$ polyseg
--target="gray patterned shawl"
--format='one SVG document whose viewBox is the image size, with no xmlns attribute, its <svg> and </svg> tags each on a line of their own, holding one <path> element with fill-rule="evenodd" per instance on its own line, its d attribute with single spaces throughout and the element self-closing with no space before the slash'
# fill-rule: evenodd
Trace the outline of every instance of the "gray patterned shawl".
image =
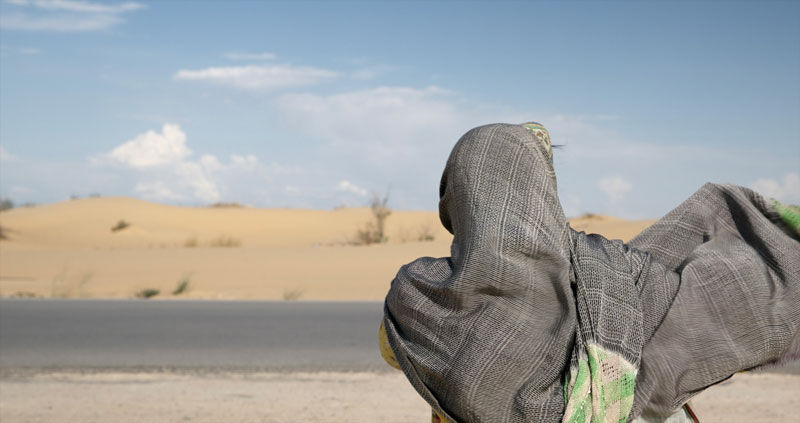
<svg viewBox="0 0 800 423">
<path fill-rule="evenodd" d="M 555 173 L 548 153 L 533 133 L 518 125 L 495 124 L 472 129 L 457 142 L 445 168 L 440 189 L 440 219 L 454 237 L 449 258 L 420 258 L 401 268 L 386 298 L 384 320 L 388 340 L 404 373 L 417 391 L 439 414 L 456 422 L 624 421 L 642 414 L 658 416 L 671 414 L 692 395 L 740 370 L 786 359 L 799 352 L 798 327 L 800 320 L 800 250 L 796 241 L 772 221 L 779 220 L 759 196 L 743 188 L 708 185 L 629 244 L 570 230 L 557 198 Z"/>
</svg>

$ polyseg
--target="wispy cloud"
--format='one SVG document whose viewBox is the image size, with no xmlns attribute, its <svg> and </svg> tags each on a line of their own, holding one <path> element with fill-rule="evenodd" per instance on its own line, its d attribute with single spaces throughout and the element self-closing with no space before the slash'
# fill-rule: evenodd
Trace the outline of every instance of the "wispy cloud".
<svg viewBox="0 0 800 423">
<path fill-rule="evenodd" d="M 288 94 L 279 98 L 276 103 L 286 122 L 301 132 L 324 141 L 329 145 L 348 154 L 355 154 L 377 165 L 407 160 L 419 153 L 421 145 L 436 151 L 435 144 L 446 147 L 462 132 L 470 119 L 469 113 L 459 109 L 447 90 L 434 86 L 421 89 L 405 87 L 383 87 L 324 96 L 315 94 Z"/>
<path fill-rule="evenodd" d="M 800 174 L 794 172 L 790 172 L 785 174 L 781 180 L 766 178 L 760 178 L 751 184 L 749 187 L 767 197 L 774 198 L 780 201 L 788 203 L 796 204 L 800 203 Z"/>
<path fill-rule="evenodd" d="M 0 28 L 11 30 L 37 31 L 76 32 L 104 30 L 124 22 L 123 15 L 130 12 L 146 8 L 144 4 L 132 2 L 109 4 L 78 0 L 8 0 L 4 2 L 10 7 L 0 16 Z"/>
<path fill-rule="evenodd" d="M 364 67 L 355 71 L 351 73 L 351 78 L 358 80 L 367 80 L 376 78 L 379 75 L 395 69 L 395 67 L 386 65 L 375 65 L 377 66 Z"/>
<path fill-rule="evenodd" d="M 141 9 L 147 7 L 142 4 L 134 2 L 128 2 L 116 4 L 108 4 L 92 2 L 80 0 L 7 0 L 7 3 L 19 6 L 32 6 L 36 8 L 48 10 L 58 10 L 75 12 L 94 13 L 119 13 Z"/>
<path fill-rule="evenodd" d="M 250 66 L 226 67 L 213 67 L 197 70 L 180 70 L 174 74 L 174 79 L 182 80 L 200 81 L 232 86 L 239 89 L 259 91 L 272 91 L 292 87 L 312 85 L 337 77 L 338 73 L 333 71 L 311 67 L 299 67 L 287 65 L 248 65 Z"/>
<path fill-rule="evenodd" d="M 0 146 L 0 161 L 10 161 L 17 160 L 17 157 L 6 150 L 4 147 Z"/>
<path fill-rule="evenodd" d="M 609 177 L 605 177 L 598 181 L 598 186 L 607 196 L 609 203 L 616 203 L 622 200 L 627 192 L 629 192 L 633 187 L 632 183 L 620 176 L 611 176 Z"/>
<path fill-rule="evenodd" d="M 347 180 L 342 180 L 336 187 L 336 191 L 353 193 L 361 197 L 366 197 L 368 194 L 368 190 L 365 189 L 354 184 Z"/>
<path fill-rule="evenodd" d="M 140 182 L 135 186 L 134 191 L 146 198 L 157 200 L 176 200 L 181 201 L 183 197 L 175 193 L 162 181 L 151 181 L 149 182 Z"/>
<path fill-rule="evenodd" d="M 234 52 L 236 51 L 224 54 L 224 57 L 229 60 L 240 61 L 266 61 L 275 59 L 276 57 L 275 53 L 265 52 L 256 53 L 240 52 Z"/>
</svg>

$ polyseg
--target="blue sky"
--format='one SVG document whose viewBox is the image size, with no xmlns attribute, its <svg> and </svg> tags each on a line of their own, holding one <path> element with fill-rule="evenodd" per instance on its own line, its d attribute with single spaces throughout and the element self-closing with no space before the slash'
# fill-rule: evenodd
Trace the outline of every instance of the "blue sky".
<svg viewBox="0 0 800 423">
<path fill-rule="evenodd" d="M 255 206 L 321 208 L 365 204 L 370 194 L 390 192 L 391 206 L 401 209 L 436 209 L 439 178 L 451 146 L 469 128 L 492 122 L 540 121 L 549 128 L 554 143 L 565 145 L 554 154 L 561 200 L 567 214 L 608 213 L 631 218 L 660 217 L 707 181 L 736 183 L 788 202 L 800 203 L 800 7 L 800 2 L 557 2 L 549 3 L 297 2 L 104 2 L 69 0 L 13 0 L 0 2 L 0 194 L 18 203 L 62 201 L 73 195 L 122 195 L 175 204 L 198 205 L 230 200 Z"/>
</svg>

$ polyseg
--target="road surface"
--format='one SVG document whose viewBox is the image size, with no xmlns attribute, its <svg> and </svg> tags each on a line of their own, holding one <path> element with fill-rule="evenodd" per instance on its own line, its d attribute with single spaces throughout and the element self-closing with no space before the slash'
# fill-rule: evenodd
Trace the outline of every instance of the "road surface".
<svg viewBox="0 0 800 423">
<path fill-rule="evenodd" d="M 382 313 L 382 302 L 266 302 L 232 301 L 86 300 L 0 300 L 0 368 L 28 368 L 106 370 L 161 368 L 166 370 L 187 369 L 261 370 L 266 371 L 357 371 L 390 369 L 382 362 L 377 345 L 377 333 Z"/>
<path fill-rule="evenodd" d="M 139 370 L 237 371 L 391 371 L 381 360 L 377 346 L 377 332 L 382 312 L 382 304 L 378 302 L 279 302 L 211 301 L 111 300 L 10 300 L 0 300 L 0 370 L 18 369 Z M 772 369 L 772 372 L 800 374 L 800 361 L 788 366 Z"/>
</svg>

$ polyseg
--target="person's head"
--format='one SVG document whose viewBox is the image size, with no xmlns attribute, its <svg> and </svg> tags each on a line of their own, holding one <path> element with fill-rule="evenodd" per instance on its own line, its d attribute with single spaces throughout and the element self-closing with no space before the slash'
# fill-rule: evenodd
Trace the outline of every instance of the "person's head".
<svg viewBox="0 0 800 423">
<path fill-rule="evenodd" d="M 487 213 L 495 218 L 495 225 L 509 223 L 500 216 L 510 214 L 520 218 L 519 224 L 531 224 L 544 218 L 535 211 L 545 208 L 553 221 L 563 221 L 563 215 L 557 195 L 555 174 L 552 161 L 552 146 L 548 131 L 539 123 L 531 122 L 520 125 L 496 124 L 477 127 L 467 132 L 455 145 L 449 157 L 441 179 L 439 208 L 440 218 L 445 228 L 456 236 L 461 232 L 468 231 L 478 222 L 472 222 L 478 212 Z"/>
</svg>

